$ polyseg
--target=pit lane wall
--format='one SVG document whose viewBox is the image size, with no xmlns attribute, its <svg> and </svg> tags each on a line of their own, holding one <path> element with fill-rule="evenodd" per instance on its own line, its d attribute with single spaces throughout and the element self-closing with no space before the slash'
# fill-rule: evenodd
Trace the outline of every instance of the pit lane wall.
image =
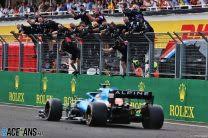
<svg viewBox="0 0 208 138">
<path fill-rule="evenodd" d="M 0 74 L 0 102 L 17 104 L 39 106 L 43 106 L 47 99 L 49 99 L 53 97 L 60 98 L 66 107 L 69 103 L 73 103 L 76 99 L 76 97 L 80 97 L 85 98 L 85 92 L 95 91 L 99 88 L 99 84 L 109 80 L 110 85 L 116 87 L 119 89 L 127 89 L 145 91 L 152 91 L 155 97 L 155 104 L 159 104 L 163 106 L 166 120 L 167 119 L 181 120 L 188 121 L 204 122 L 208 123 L 208 107 L 207 109 L 208 101 L 208 96 L 207 92 L 208 88 L 208 81 L 200 80 L 192 80 L 170 79 L 143 78 L 131 77 L 127 77 L 123 78 L 119 76 L 112 77 L 106 76 L 96 76 L 80 75 L 76 78 L 74 75 L 58 74 L 51 74 L 13 72 L 6 72 L 2 71 Z M 133 101 L 131 105 L 137 107 L 141 106 L 141 101 L 139 102 Z"/>
</svg>

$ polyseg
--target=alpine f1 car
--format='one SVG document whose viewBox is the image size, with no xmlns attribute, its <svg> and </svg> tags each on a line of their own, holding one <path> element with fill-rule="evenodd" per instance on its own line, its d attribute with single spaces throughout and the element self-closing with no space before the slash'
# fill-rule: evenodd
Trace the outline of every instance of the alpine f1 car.
<svg viewBox="0 0 208 138">
<path fill-rule="evenodd" d="M 164 116 L 162 107 L 158 105 L 153 105 L 154 95 L 153 97 L 152 92 L 146 92 L 126 90 L 119 90 L 114 88 L 110 88 L 109 85 L 103 84 L 101 88 L 100 88 L 95 92 L 87 92 L 88 99 L 80 99 L 76 101 L 74 105 L 70 105 L 65 109 L 66 115 L 66 119 L 79 120 L 84 122 L 88 125 L 91 126 L 104 125 L 112 123 L 123 124 L 128 124 L 132 122 L 142 122 L 143 127 L 146 129 L 158 129 L 162 128 L 164 120 Z M 40 111 L 39 112 L 39 116 L 49 121 L 59 121 L 62 117 L 63 106 L 60 99 L 55 98 L 47 101 L 45 105 L 45 109 Z M 135 108 L 129 105 L 132 99 L 145 99 L 145 104 L 140 108 Z M 140 111 L 139 115 L 137 111 Z"/>
</svg>

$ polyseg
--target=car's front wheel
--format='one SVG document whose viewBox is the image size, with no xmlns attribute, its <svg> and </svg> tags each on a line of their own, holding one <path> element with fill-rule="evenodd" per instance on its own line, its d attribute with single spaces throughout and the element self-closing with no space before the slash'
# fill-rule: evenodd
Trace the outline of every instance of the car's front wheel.
<svg viewBox="0 0 208 138">
<path fill-rule="evenodd" d="M 46 102 L 45 109 L 45 119 L 49 121 L 58 121 L 60 120 L 62 116 L 62 112 L 63 108 L 62 104 L 60 100 L 56 98 L 52 98 L 54 99 L 51 99 Z"/>
</svg>

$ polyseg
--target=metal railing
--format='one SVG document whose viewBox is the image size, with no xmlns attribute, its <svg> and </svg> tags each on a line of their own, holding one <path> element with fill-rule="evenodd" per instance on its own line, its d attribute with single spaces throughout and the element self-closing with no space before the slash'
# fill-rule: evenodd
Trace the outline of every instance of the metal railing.
<svg viewBox="0 0 208 138">
<path fill-rule="evenodd" d="M 198 79 L 205 79 L 207 80 L 208 67 L 207 69 L 208 62 L 208 49 L 207 32 L 194 32 L 190 33 L 174 33 L 180 42 L 178 45 L 180 45 L 178 50 L 180 53 L 178 59 L 180 59 L 180 68 L 179 77 L 183 78 Z"/>
<path fill-rule="evenodd" d="M 145 77 L 175 78 L 196 79 L 208 79 L 208 32 L 189 32 L 171 33 L 146 33 L 145 35 L 137 34 L 133 34 L 123 39 L 128 40 L 127 50 L 126 71 L 126 75 L 130 76 Z M 53 40 L 44 36 L 25 36 L 15 34 L 8 36 L 0 36 L 0 70 L 31 72 L 37 72 L 66 73 L 70 74 L 74 71 L 70 64 L 70 60 L 71 54 L 61 50 L 63 38 Z M 91 38 L 83 39 L 82 43 L 77 42 L 77 46 L 80 50 L 79 70 L 81 74 L 96 75 L 121 75 L 123 71 L 120 60 L 122 56 L 120 52 L 116 51 L 109 53 L 105 53 L 102 49 L 110 48 L 114 46 L 115 40 L 110 37 L 98 37 L 98 34 L 94 34 Z M 134 61 L 138 61 L 135 68 Z M 139 69 L 140 73 L 137 72 Z"/>
</svg>

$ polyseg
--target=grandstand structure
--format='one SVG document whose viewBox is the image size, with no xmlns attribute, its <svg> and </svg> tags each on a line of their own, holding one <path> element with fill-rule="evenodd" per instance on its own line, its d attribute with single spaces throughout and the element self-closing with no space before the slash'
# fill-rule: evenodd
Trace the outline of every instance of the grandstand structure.
<svg viewBox="0 0 208 138">
<path fill-rule="evenodd" d="M 129 6 L 135 4 L 139 5 L 141 10 L 143 10 L 145 15 L 165 14 L 180 13 L 182 14 L 187 13 L 194 13 L 207 12 L 208 10 L 208 4 L 207 0 L 192 0 L 188 1 L 182 0 L 155 0 L 157 1 L 149 0 L 138 1 L 132 0 L 116 0 L 118 1 L 106 0 L 101 1 L 99 0 L 87 0 L 85 1 L 77 0 L 26 0 L 3 0 L 0 4 L 0 17 L 3 18 L 19 17 L 23 17 L 26 15 L 34 15 L 38 12 L 39 14 L 48 15 L 68 15 L 68 11 L 73 8 L 79 11 L 79 7 L 80 5 L 84 5 L 89 13 L 92 13 L 93 8 L 99 8 L 105 14 L 116 16 L 121 16 L 122 14 L 122 4 L 127 2 Z M 45 2 L 44 6 L 42 3 L 44 3 Z"/>
</svg>

